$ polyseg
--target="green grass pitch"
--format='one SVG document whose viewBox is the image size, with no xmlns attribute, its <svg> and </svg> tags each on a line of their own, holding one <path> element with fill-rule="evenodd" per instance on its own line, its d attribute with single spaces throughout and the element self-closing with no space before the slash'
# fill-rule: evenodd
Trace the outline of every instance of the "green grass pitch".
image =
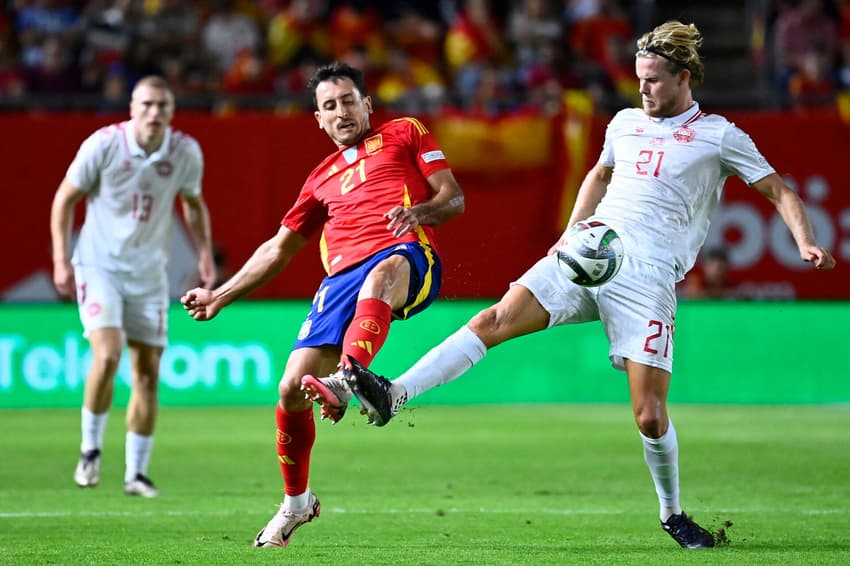
<svg viewBox="0 0 850 566">
<path fill-rule="evenodd" d="M 117 410 L 110 415 L 100 486 L 82 491 L 71 482 L 79 444 L 79 410 L 0 410 L 0 564 L 124 564 L 133 565 L 240 564 L 501 565 L 518 564 L 776 564 L 791 565 L 850 564 L 850 407 L 673 406 L 670 411 L 679 435 L 682 499 L 685 509 L 707 528 L 726 527 L 731 543 L 713 550 L 683 551 L 658 526 L 656 500 L 628 405 L 527 405 L 523 406 L 423 407 L 407 410 L 382 430 L 371 427 L 353 409 L 339 425 L 319 421 L 311 484 L 322 503 L 321 517 L 300 529 L 287 549 L 253 549 L 252 538 L 274 512 L 282 491 L 274 447 L 274 416 L 271 408 L 162 408 L 150 473 L 163 495 L 152 501 L 122 495 L 124 414 Z"/>
</svg>

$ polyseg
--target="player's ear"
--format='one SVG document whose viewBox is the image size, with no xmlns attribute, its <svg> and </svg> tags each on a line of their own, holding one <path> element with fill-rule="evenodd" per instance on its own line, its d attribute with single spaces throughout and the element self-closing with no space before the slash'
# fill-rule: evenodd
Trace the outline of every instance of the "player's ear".
<svg viewBox="0 0 850 566">
<path fill-rule="evenodd" d="M 372 102 L 371 96 L 367 95 L 364 99 L 364 104 L 369 114 L 373 113 Z"/>
<path fill-rule="evenodd" d="M 320 113 L 317 111 L 314 112 L 314 117 L 316 118 L 318 125 L 319 129 L 323 129 L 323 125 L 320 117 Z"/>
</svg>

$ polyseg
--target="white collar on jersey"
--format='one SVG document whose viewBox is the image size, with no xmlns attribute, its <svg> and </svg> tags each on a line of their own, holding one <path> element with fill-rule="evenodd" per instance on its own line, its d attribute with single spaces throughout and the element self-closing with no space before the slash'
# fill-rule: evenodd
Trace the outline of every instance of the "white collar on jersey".
<svg viewBox="0 0 850 566">
<path fill-rule="evenodd" d="M 131 156 L 138 156 L 144 158 L 149 158 L 155 161 L 161 159 L 168 151 L 172 131 L 170 126 L 166 128 L 165 134 L 161 145 L 159 149 L 148 156 L 144 149 L 140 147 L 136 140 L 134 135 L 135 129 L 134 120 L 127 121 L 124 133 L 128 149 Z"/>
<path fill-rule="evenodd" d="M 701 111 L 698 102 L 694 101 L 692 105 L 683 112 L 678 115 L 664 118 L 657 118 L 649 117 L 650 120 L 658 124 L 661 124 L 667 122 L 674 126 L 680 126 L 691 122 L 701 114 Z"/>
</svg>

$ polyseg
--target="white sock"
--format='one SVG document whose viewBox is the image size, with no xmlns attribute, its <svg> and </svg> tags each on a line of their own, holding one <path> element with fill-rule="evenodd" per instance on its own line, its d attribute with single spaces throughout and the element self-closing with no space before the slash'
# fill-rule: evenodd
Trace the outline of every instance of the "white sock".
<svg viewBox="0 0 850 566">
<path fill-rule="evenodd" d="M 283 509 L 287 511 L 293 511 L 297 512 L 305 510 L 308 507 L 310 491 L 309 489 L 302 494 L 293 496 L 291 495 L 285 494 L 282 506 Z"/>
<path fill-rule="evenodd" d="M 82 438 L 81 445 L 81 452 L 84 453 L 96 449 L 102 449 L 104 436 L 108 415 L 108 411 L 100 414 L 95 414 L 84 406 L 81 408 L 81 434 Z"/>
<path fill-rule="evenodd" d="M 455 379 L 464 373 L 485 356 L 487 349 L 483 342 L 474 332 L 465 325 L 431 350 L 394 382 L 403 385 L 408 393 L 408 400 L 429 390 Z"/>
<path fill-rule="evenodd" d="M 153 436 L 145 436 L 129 431 L 126 433 L 125 452 L 125 482 L 132 481 L 138 473 L 147 476 L 147 470 L 153 446 Z"/>
<path fill-rule="evenodd" d="M 648 438 L 641 433 L 644 449 L 644 457 L 655 485 L 660 507 L 659 515 L 662 521 L 666 521 L 670 515 L 682 513 L 679 496 L 678 451 L 677 437 L 672 421 L 669 421 L 667 432 L 661 437 L 657 439 Z"/>
</svg>

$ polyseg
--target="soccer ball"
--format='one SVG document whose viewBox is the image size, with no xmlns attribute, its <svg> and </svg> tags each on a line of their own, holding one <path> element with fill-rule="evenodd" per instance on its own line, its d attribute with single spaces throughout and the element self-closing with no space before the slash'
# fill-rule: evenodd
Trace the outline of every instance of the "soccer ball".
<svg viewBox="0 0 850 566">
<path fill-rule="evenodd" d="M 611 280 L 618 272 L 621 266 L 623 257 L 623 245 L 619 235 L 611 228 L 600 221 L 583 221 L 575 224 L 566 232 L 556 248 L 555 254 L 560 267 L 570 280 L 579 285 L 587 287 L 599 286 Z"/>
</svg>

